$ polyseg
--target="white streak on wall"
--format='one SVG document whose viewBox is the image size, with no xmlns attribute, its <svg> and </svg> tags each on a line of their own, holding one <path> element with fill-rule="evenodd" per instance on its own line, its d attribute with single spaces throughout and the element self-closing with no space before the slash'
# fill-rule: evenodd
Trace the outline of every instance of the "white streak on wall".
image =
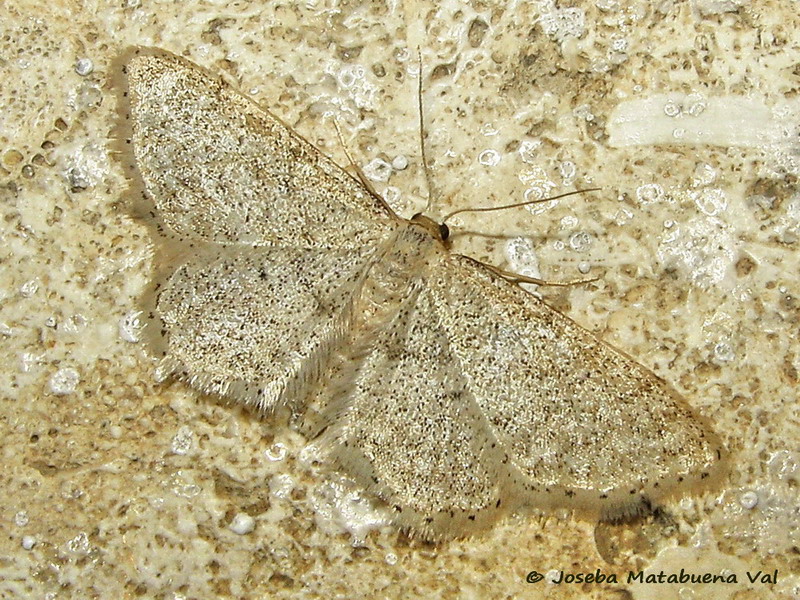
<svg viewBox="0 0 800 600">
<path fill-rule="evenodd" d="M 793 131 L 799 107 L 795 106 L 768 107 L 762 99 L 739 96 L 706 97 L 700 94 L 668 93 L 620 103 L 611 113 L 608 124 L 611 146 L 618 147 L 637 145 L 670 144 L 700 144 L 749 147 L 758 146 L 787 145 L 796 143 L 797 139 Z"/>
</svg>

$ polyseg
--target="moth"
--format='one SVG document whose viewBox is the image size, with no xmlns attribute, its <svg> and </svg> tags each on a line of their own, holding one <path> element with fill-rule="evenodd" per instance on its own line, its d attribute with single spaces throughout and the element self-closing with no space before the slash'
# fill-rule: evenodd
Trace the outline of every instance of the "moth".
<svg viewBox="0 0 800 600">
<path fill-rule="evenodd" d="M 465 536 L 489 527 L 501 516 L 529 507 L 543 511 L 565 509 L 589 518 L 613 519 L 637 513 L 646 505 L 705 487 L 720 474 L 724 447 L 705 421 L 663 380 L 527 292 L 496 268 L 450 251 L 446 228 L 423 215 L 402 219 L 382 199 L 271 114 L 216 75 L 185 59 L 160 49 L 133 48 L 119 61 L 120 141 L 131 181 L 132 212 L 148 225 L 156 251 L 152 289 L 141 299 L 147 323 L 145 334 L 163 370 L 203 392 L 217 394 L 268 411 L 283 405 L 301 411 L 312 401 L 321 408 L 320 443 L 330 463 L 387 504 L 399 526 L 426 540 Z"/>
</svg>

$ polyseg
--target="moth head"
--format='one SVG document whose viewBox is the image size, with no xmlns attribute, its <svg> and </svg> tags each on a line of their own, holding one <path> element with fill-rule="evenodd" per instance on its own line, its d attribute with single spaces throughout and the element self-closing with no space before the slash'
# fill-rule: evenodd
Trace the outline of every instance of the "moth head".
<svg viewBox="0 0 800 600">
<path fill-rule="evenodd" d="M 421 213 L 418 213 L 411 217 L 411 221 L 422 226 L 438 239 L 443 242 L 449 238 L 450 232 L 448 226 L 444 223 L 439 223 L 426 216 Z"/>
</svg>

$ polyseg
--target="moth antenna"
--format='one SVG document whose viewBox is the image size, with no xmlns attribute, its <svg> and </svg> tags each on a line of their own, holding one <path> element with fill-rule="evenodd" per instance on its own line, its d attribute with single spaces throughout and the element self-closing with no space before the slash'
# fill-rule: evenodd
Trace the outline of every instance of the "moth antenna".
<svg viewBox="0 0 800 600">
<path fill-rule="evenodd" d="M 545 198 L 504 205 L 493 207 L 484 207 L 464 208 L 456 210 L 446 215 L 442 220 L 444 224 L 450 219 L 456 215 L 468 212 L 486 212 L 503 210 L 543 203 L 562 198 L 587 192 L 599 191 L 603 188 L 587 188 L 585 189 L 576 190 Z"/>
<path fill-rule="evenodd" d="M 538 285 L 557 287 L 567 287 L 575 285 L 581 285 L 598 281 L 600 277 L 583 278 L 564 281 L 549 281 L 542 279 L 523 275 L 494 266 L 486 265 L 488 267 L 506 280 L 516 283 L 526 283 Z M 589 188 L 563 193 L 555 196 L 494 207 L 480 207 L 459 209 L 448 214 L 442 219 L 442 223 L 445 227 L 447 220 L 458 214 L 469 212 L 488 212 L 508 209 L 542 203 L 585 192 L 598 191 L 602 188 Z"/>
<path fill-rule="evenodd" d="M 434 192 L 434 186 L 430 171 L 425 145 L 425 128 L 423 98 L 423 62 L 420 48 L 417 47 L 419 69 L 417 95 L 418 102 L 419 138 L 421 156 L 426 183 L 428 190 L 428 199 L 424 210 L 421 214 L 428 214 L 431 208 Z"/>
</svg>

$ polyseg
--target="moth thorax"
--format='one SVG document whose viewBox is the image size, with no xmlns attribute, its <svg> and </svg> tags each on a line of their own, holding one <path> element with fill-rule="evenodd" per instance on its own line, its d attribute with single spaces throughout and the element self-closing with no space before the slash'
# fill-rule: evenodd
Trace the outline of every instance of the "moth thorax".
<svg viewBox="0 0 800 600">
<path fill-rule="evenodd" d="M 409 297 L 409 289 L 427 270 L 430 262 L 442 251 L 442 242 L 438 235 L 433 235 L 429 228 L 412 220 L 396 230 L 384 243 L 369 270 L 369 277 L 365 281 L 359 297 L 356 318 L 362 320 L 364 325 L 368 326 L 370 321 L 381 322 L 391 314 L 397 311 L 397 307 L 404 299 Z M 426 218 L 431 223 L 438 229 L 438 225 Z"/>
</svg>

